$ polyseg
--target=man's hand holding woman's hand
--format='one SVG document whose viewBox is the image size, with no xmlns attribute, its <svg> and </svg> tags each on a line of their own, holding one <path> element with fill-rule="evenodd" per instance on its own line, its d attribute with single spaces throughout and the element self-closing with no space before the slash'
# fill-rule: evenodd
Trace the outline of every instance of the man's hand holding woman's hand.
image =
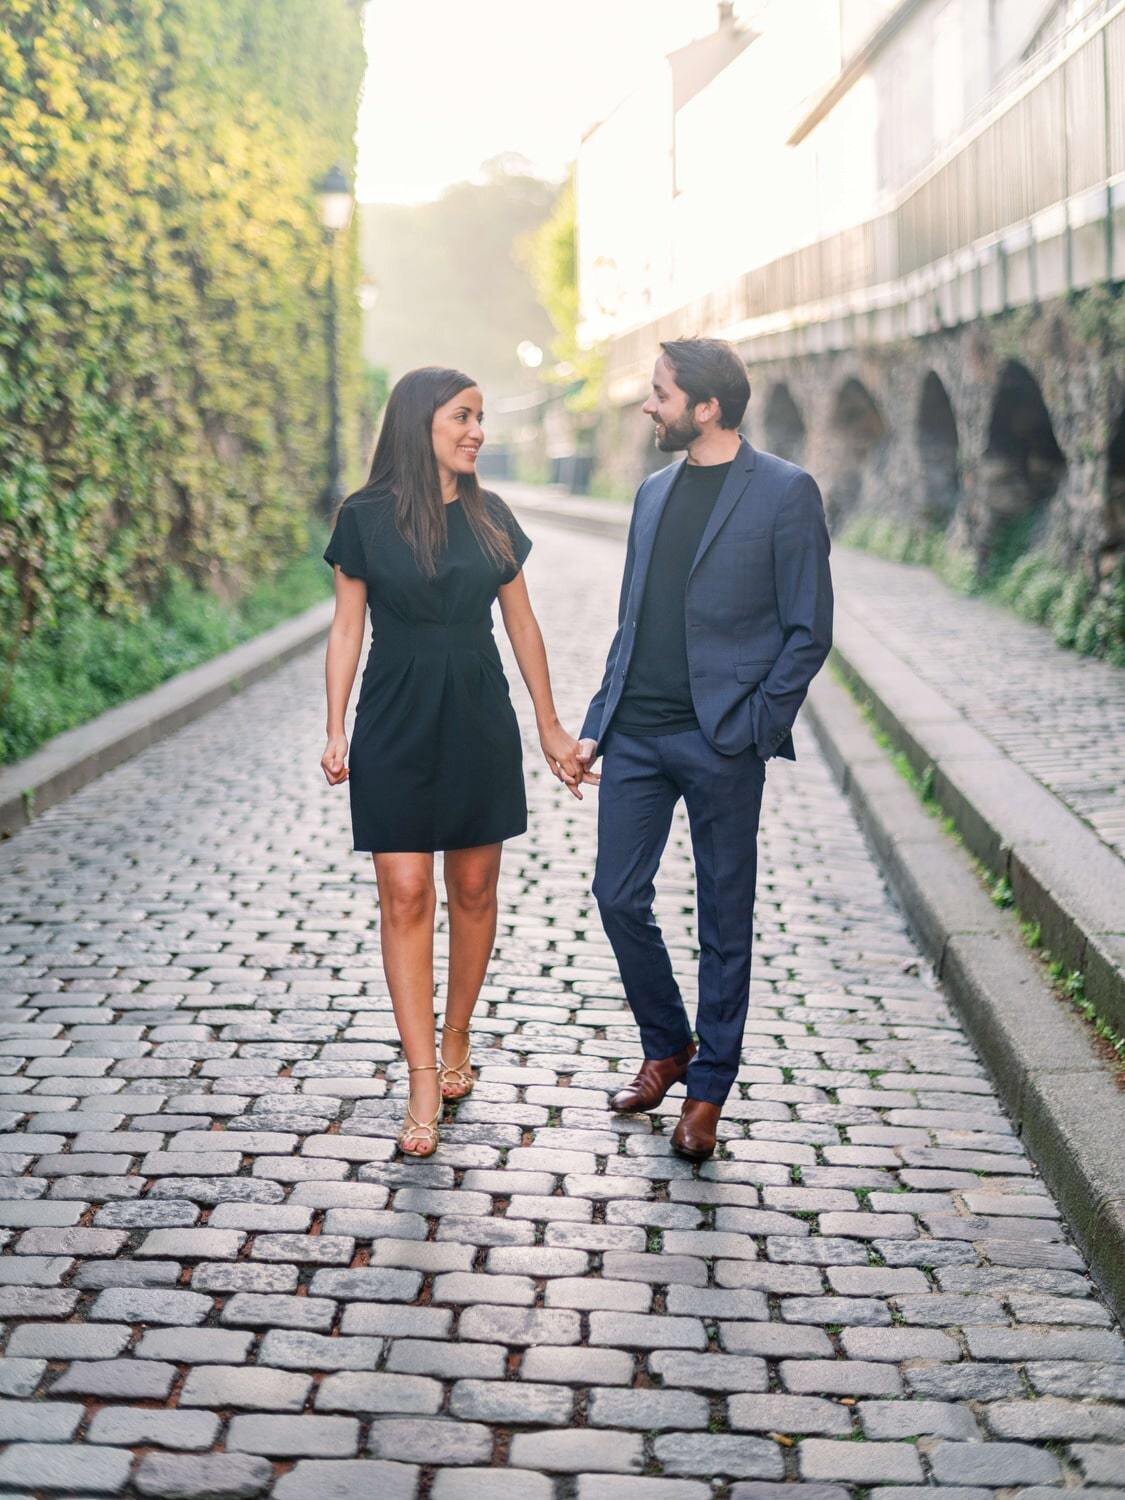
<svg viewBox="0 0 1125 1500">
<path fill-rule="evenodd" d="M 567 786 L 572 795 L 581 798 L 576 789 L 581 779 L 582 773 L 577 754 L 578 743 L 557 720 L 552 724 L 540 727 L 540 742 L 544 756 L 553 775 Z"/>
<path fill-rule="evenodd" d="M 578 742 L 577 749 L 577 758 L 581 771 L 580 782 L 596 785 L 600 782 L 600 773 L 595 773 L 590 769 L 597 755 L 597 742 L 592 739 L 583 739 Z M 572 788 L 576 797 L 581 800 L 581 792 L 576 788 Z"/>
<path fill-rule="evenodd" d="M 596 741 L 587 739 L 578 742 L 557 722 L 540 730 L 541 747 L 550 770 L 568 789 L 577 800 L 582 800 L 580 785 L 584 782 L 597 785 L 601 777 L 590 770 L 597 751 Z M 321 761 L 321 766 L 329 785 L 335 786 L 346 781 L 349 775 L 346 763 L 348 748 L 348 736 L 342 734 L 329 737 Z"/>
<path fill-rule="evenodd" d="M 340 784 L 348 779 L 349 774 L 346 764 L 348 748 L 348 740 L 346 735 L 340 734 L 328 738 L 326 749 L 321 759 L 321 767 L 329 784 L 333 786 Z"/>
</svg>

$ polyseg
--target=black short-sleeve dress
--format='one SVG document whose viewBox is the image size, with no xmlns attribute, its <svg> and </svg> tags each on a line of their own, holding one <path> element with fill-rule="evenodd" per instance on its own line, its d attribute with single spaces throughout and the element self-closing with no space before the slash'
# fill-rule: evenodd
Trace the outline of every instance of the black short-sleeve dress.
<svg viewBox="0 0 1125 1500">
<path fill-rule="evenodd" d="M 324 558 L 367 585 L 373 638 L 361 682 L 348 762 L 354 848 L 366 852 L 431 852 L 497 843 L 525 832 L 527 822 L 520 732 L 493 633 L 492 608 L 499 587 L 515 579 L 532 545 L 501 498 L 485 492 L 485 505 L 510 538 L 516 566 L 498 564 L 480 545 L 458 499 L 447 506 L 448 543 L 433 579 L 425 578 L 394 522 L 394 498 L 387 493 L 361 491 L 344 503 Z"/>
</svg>

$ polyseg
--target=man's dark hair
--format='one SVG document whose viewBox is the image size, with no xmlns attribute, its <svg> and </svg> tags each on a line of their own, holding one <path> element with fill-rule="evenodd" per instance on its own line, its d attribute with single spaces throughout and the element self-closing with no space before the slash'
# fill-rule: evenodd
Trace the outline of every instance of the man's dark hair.
<svg viewBox="0 0 1125 1500">
<path fill-rule="evenodd" d="M 750 385 L 745 364 L 732 344 L 721 340 L 692 337 L 661 342 L 660 347 L 675 374 L 677 384 L 686 394 L 691 406 L 715 398 L 720 404 L 720 426 L 725 429 L 738 429 L 750 398 Z"/>
</svg>

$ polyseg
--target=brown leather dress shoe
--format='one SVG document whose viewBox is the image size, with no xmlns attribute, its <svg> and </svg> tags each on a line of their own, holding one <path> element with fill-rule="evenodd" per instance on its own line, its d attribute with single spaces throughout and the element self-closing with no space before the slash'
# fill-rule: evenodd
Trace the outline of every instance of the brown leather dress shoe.
<svg viewBox="0 0 1125 1500">
<path fill-rule="evenodd" d="M 661 1102 L 670 1088 L 685 1077 L 689 1064 L 696 1052 L 696 1045 L 690 1041 L 681 1051 L 666 1059 L 645 1059 L 638 1073 L 630 1085 L 614 1094 L 609 1101 L 611 1109 L 618 1113 L 628 1113 L 653 1109 Z"/>
<path fill-rule="evenodd" d="M 693 1161 L 703 1161 L 712 1156 L 716 1146 L 717 1125 L 721 1116 L 721 1106 L 706 1101 L 688 1098 L 684 1103 L 679 1121 L 672 1134 L 671 1143 L 677 1154 Z"/>
</svg>

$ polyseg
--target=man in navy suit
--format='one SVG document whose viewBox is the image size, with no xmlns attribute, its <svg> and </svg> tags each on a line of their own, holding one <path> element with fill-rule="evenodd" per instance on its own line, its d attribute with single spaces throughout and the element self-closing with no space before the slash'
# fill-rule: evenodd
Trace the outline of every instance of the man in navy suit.
<svg viewBox="0 0 1125 1500">
<path fill-rule="evenodd" d="M 583 724 L 580 754 L 588 781 L 600 781 L 598 851 L 593 889 L 640 1032 L 645 1061 L 634 1081 L 610 1100 L 617 1112 L 656 1108 L 674 1082 L 685 1079 L 687 1096 L 671 1142 L 680 1155 L 699 1161 L 713 1153 L 721 1109 L 738 1071 L 749 996 L 757 832 L 767 759 L 777 755 L 794 760 L 791 728 L 808 689 L 831 646 L 832 601 L 828 538 L 819 488 L 803 469 L 752 447 L 738 432 L 750 394 L 745 365 L 731 345 L 716 340 L 687 339 L 662 343 L 645 412 L 654 423 L 657 447 L 686 456 L 643 481 L 632 514 L 616 630 L 603 679 Z M 653 915 L 654 879 L 680 797 L 687 807 L 696 869 L 700 952 L 696 1044 L 667 950 Z M 589 769 L 600 754 L 604 758 L 600 778 Z"/>
</svg>

